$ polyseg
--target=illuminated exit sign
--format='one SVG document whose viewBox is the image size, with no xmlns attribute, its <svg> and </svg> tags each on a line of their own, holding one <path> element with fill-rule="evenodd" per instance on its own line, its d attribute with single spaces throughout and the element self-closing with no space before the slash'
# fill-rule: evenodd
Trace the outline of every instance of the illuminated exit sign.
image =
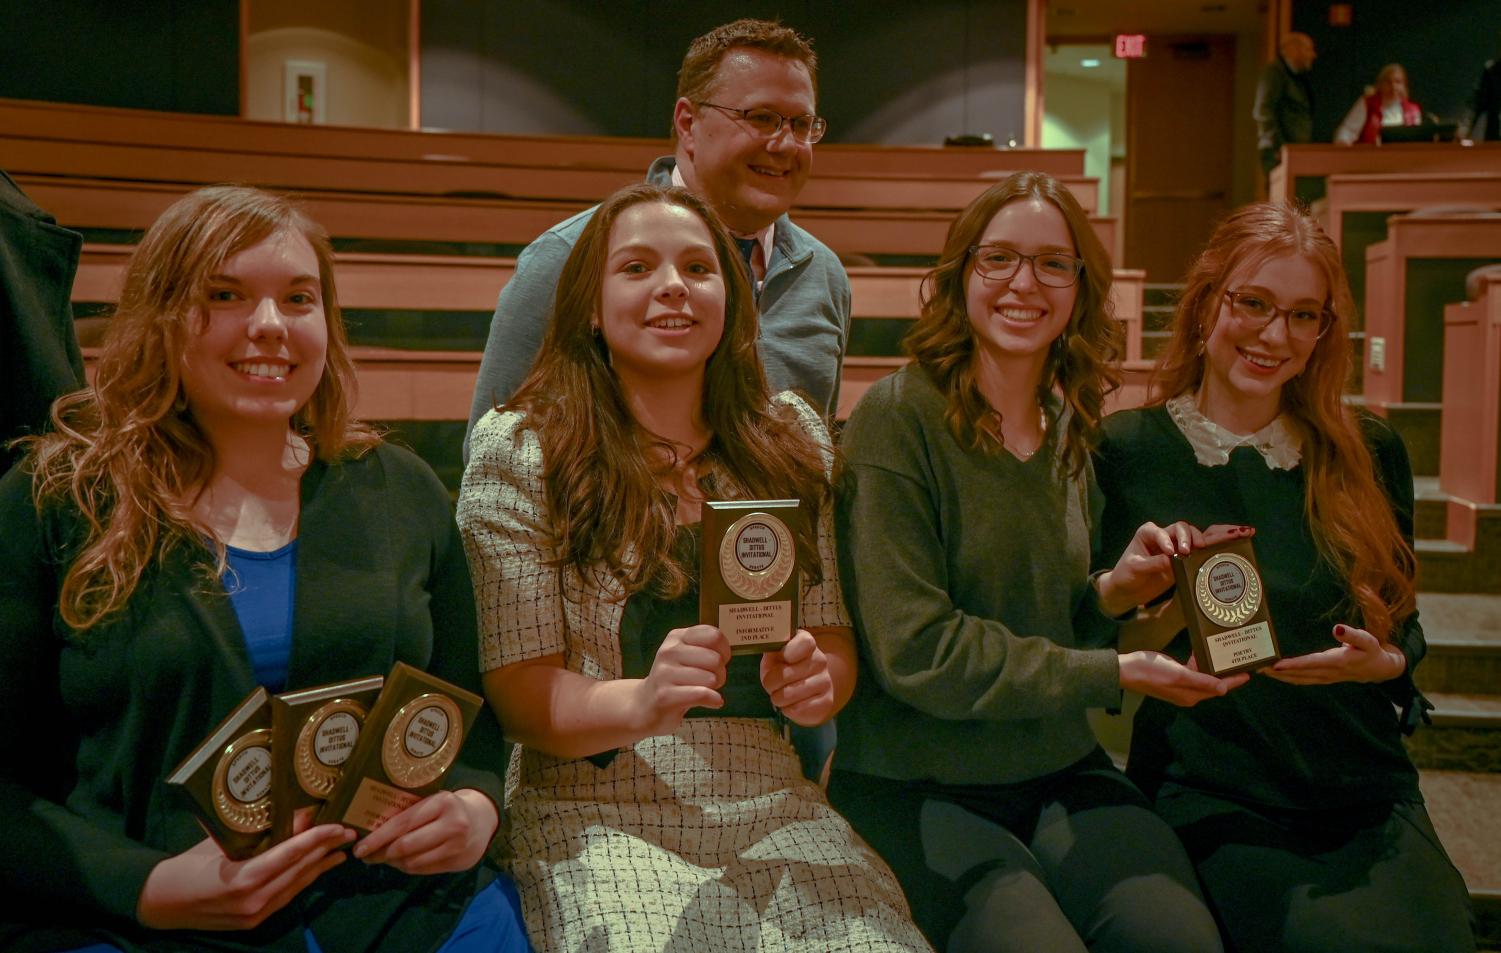
<svg viewBox="0 0 1501 953">
<path fill-rule="evenodd" d="M 1145 57 L 1146 36 L 1138 34 L 1132 35 L 1122 34 L 1115 37 L 1114 57 L 1124 59 Z"/>
</svg>

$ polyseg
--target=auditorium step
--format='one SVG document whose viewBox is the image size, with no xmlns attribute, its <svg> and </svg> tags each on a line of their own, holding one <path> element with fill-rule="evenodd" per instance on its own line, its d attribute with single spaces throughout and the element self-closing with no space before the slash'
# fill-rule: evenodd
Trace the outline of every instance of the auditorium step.
<svg viewBox="0 0 1501 953">
<path fill-rule="evenodd" d="M 1501 775 L 1443 771 L 1423 771 L 1420 781 L 1426 807 L 1446 851 L 1465 879 L 1476 917 L 1477 939 L 1481 949 L 1501 948 L 1501 839 L 1496 836 L 1496 817 L 1501 816 Z"/>
<path fill-rule="evenodd" d="M 1423 726 L 1408 739 L 1408 749 L 1420 772 L 1420 782 L 1427 808 L 1445 848 L 1470 889 L 1480 950 L 1501 950 L 1501 838 L 1497 818 L 1501 818 L 1501 595 L 1420 592 L 1418 606 L 1428 646 L 1427 656 L 1415 672 L 1415 680 L 1433 704 L 1432 724 Z"/>
<path fill-rule="evenodd" d="M 1429 652 L 1414 674 L 1418 685 L 1427 694 L 1494 695 L 1501 692 L 1501 596 L 1470 594 L 1448 594 L 1423 591 L 1418 594 L 1419 617 L 1424 629 Z"/>
<path fill-rule="evenodd" d="M 1484 694 L 1426 692 L 1428 699 L 1436 706 L 1430 714 L 1431 724 L 1423 727 L 1407 740 L 1409 753 L 1420 769 L 1490 773 L 1501 783 L 1501 717 L 1501 696 Z"/>
<path fill-rule="evenodd" d="M 1414 534 L 1417 539 L 1445 539 L 1447 532 L 1447 507 L 1448 497 L 1440 488 L 1438 476 L 1419 476 L 1414 478 L 1415 499 Z"/>
<path fill-rule="evenodd" d="M 1143 286 L 1142 317 L 1142 359 L 1154 360 L 1161 352 L 1170 336 L 1170 325 L 1178 298 L 1184 286 L 1180 284 L 1162 283 L 1148 283 Z"/>
</svg>

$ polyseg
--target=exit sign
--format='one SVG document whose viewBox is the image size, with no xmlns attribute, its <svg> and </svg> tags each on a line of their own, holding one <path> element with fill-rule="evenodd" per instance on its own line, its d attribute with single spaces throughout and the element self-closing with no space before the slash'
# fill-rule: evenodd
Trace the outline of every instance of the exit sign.
<svg viewBox="0 0 1501 953">
<path fill-rule="evenodd" d="M 1121 34 L 1115 37 L 1114 57 L 1124 59 L 1145 57 L 1146 36 L 1140 34 L 1132 35 Z"/>
</svg>

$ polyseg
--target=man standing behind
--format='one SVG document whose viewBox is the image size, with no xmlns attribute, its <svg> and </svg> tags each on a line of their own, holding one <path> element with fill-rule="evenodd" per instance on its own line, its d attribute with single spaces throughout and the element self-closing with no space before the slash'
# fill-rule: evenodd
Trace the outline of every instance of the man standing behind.
<svg viewBox="0 0 1501 953">
<path fill-rule="evenodd" d="M 1263 172 L 1268 176 L 1273 168 L 1280 163 L 1280 148 L 1287 143 L 1306 143 L 1312 141 L 1312 90 L 1308 74 L 1316 56 L 1313 40 L 1304 33 L 1290 32 L 1281 39 L 1279 58 L 1266 66 L 1259 81 L 1252 113 L 1258 128 L 1258 144 Z"/>
<path fill-rule="evenodd" d="M 678 96 L 673 113 L 674 155 L 656 160 L 646 174 L 648 182 L 683 185 L 710 205 L 738 240 L 753 275 L 761 321 L 760 349 L 771 390 L 799 389 L 826 416 L 836 409 L 839 376 L 849 331 L 851 293 L 848 278 L 834 253 L 787 217 L 810 172 L 813 146 L 823 135 L 826 123 L 816 115 L 816 57 L 806 38 L 777 23 L 743 18 L 710 31 L 691 44 L 679 71 Z M 487 410 L 508 399 L 522 382 L 540 348 L 562 266 L 595 208 L 591 208 L 554 226 L 521 252 L 515 273 L 500 294 L 478 376 L 464 448 L 467 463 L 470 431 Z"/>
</svg>

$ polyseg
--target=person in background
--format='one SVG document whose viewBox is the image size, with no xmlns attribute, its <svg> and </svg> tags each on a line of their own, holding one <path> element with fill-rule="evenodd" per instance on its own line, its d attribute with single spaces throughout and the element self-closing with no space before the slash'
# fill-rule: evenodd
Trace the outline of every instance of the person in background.
<svg viewBox="0 0 1501 953">
<path fill-rule="evenodd" d="M 1086 709 L 1119 706 L 1123 687 L 1187 704 L 1218 697 L 1246 680 L 1210 678 L 1154 651 L 1117 655 L 1111 617 L 1155 597 L 1171 585 L 1170 555 L 1203 541 L 1185 526 L 1142 525 L 1114 567 L 1092 578 L 1089 569 L 1101 503 L 1089 461 L 1106 392 L 1116 384 L 1121 329 L 1108 313 L 1111 263 L 1076 199 L 1053 178 L 1022 172 L 982 193 L 951 225 L 939 263 L 925 278 L 921 315 L 905 342 L 914 361 L 868 389 L 842 432 L 847 471 L 839 486 L 837 531 L 842 579 L 860 640 L 863 678 L 841 718 L 841 741 L 830 786 L 831 801 L 895 870 L 931 943 L 952 953 L 976 951 L 1217 951 L 1219 938 L 1180 843 L 1094 739 Z"/>
<path fill-rule="evenodd" d="M 1311 143 L 1313 131 L 1312 112 L 1314 98 L 1309 73 L 1316 56 L 1314 41 L 1307 34 L 1290 31 L 1279 43 L 1279 57 L 1264 68 L 1259 79 L 1251 114 L 1257 126 L 1257 142 L 1263 174 L 1268 175 L 1280 162 L 1280 150 L 1285 143 Z"/>
<path fill-rule="evenodd" d="M 753 279 L 753 294 L 761 325 L 761 355 L 772 390 L 798 389 L 827 420 L 837 408 L 838 383 L 849 332 L 851 294 L 848 279 L 835 254 L 787 216 L 812 170 L 813 147 L 824 135 L 827 123 L 816 114 L 817 58 L 808 40 L 780 23 L 744 18 L 718 27 L 692 42 L 683 60 L 672 118 L 674 154 L 655 161 L 647 172 L 647 182 L 684 187 L 707 203 L 733 235 Z M 509 400 L 531 368 L 545 333 L 563 264 L 597 206 L 552 227 L 520 253 L 515 272 L 500 294 L 477 379 L 463 453 L 467 462 L 473 428 L 489 410 Z"/>
<path fill-rule="evenodd" d="M 1422 124 L 1423 114 L 1419 105 L 1408 98 L 1407 74 L 1399 63 L 1385 65 L 1379 73 L 1374 87 L 1369 87 L 1351 108 L 1336 130 L 1334 142 L 1342 145 L 1379 143 L 1381 130 L 1385 126 L 1412 126 Z"/>
<path fill-rule="evenodd" d="M 704 202 L 685 189 L 647 184 L 616 192 L 586 224 L 562 269 L 554 314 L 535 367 L 510 405 L 487 413 L 476 428 L 457 513 L 479 593 L 486 694 L 519 750 L 502 841 L 506 863 L 518 883 L 532 940 L 541 951 L 685 950 L 914 951 L 927 950 L 892 874 L 829 806 L 820 787 L 806 776 L 784 726 L 824 724 L 844 705 L 855 683 L 855 651 L 834 562 L 829 475 L 832 453 L 820 413 L 793 393 L 769 394 L 757 347 L 758 331 L 751 286 L 731 237 Z M 800 627 L 781 650 L 734 657 L 720 628 L 699 623 L 699 531 L 703 503 L 714 499 L 798 499 L 809 519 L 792 548 L 803 565 Z"/>
<path fill-rule="evenodd" d="M 466 562 L 446 493 L 429 467 L 353 418 L 355 377 L 335 296 L 332 251 L 323 231 L 282 198 L 244 187 L 213 187 L 177 200 L 146 233 L 132 257 L 91 386 L 57 400 L 49 433 L 25 441 L 25 458 L 0 481 L 0 717 L 24 729 L 25 751 L 0 766 L 0 875 L 4 880 L 9 950 L 109 949 L 307 951 L 525 949 L 512 895 L 484 856 L 499 822 L 501 734 L 493 718 L 479 719 L 441 791 L 413 803 L 364 839 L 337 823 L 313 826 L 245 861 L 227 859 L 163 779 L 258 685 L 275 692 L 382 674 L 398 659 L 478 692 L 475 609 Z"/>
<path fill-rule="evenodd" d="M 1487 61 L 1483 67 L 1472 94 L 1469 113 L 1461 131 L 1461 138 L 1480 139 L 1484 141 L 1501 141 L 1501 56 Z"/>
<path fill-rule="evenodd" d="M 1475 948 L 1467 913 L 1467 891 L 1424 811 L 1416 770 L 1402 743 L 1424 707 L 1411 675 L 1426 649 L 1414 599 L 1413 479 L 1405 447 L 1389 425 L 1346 404 L 1352 303 L 1337 249 L 1308 214 L 1286 205 L 1260 204 L 1241 208 L 1219 225 L 1186 280 L 1151 404 L 1108 417 L 1096 467 L 1106 502 L 1100 568 L 1135 545 L 1138 520 L 1184 520 L 1196 526 L 1249 527 L 1282 659 L 1234 692 L 1187 709 L 1147 697 L 1135 718 L 1127 771 L 1183 839 L 1232 950 L 1242 953 L 1365 953 L 1372 950 L 1458 953 Z M 1174 659 L 1187 660 L 1190 642 L 1175 599 L 1140 622 Z"/>
<path fill-rule="evenodd" d="M 82 235 L 57 225 L 53 217 L 35 205 L 5 172 L 0 171 L 0 476 L 13 465 L 21 453 L 12 439 L 44 431 L 53 399 L 84 386 L 83 359 L 75 332 L 70 295 L 81 251 Z"/>
</svg>

